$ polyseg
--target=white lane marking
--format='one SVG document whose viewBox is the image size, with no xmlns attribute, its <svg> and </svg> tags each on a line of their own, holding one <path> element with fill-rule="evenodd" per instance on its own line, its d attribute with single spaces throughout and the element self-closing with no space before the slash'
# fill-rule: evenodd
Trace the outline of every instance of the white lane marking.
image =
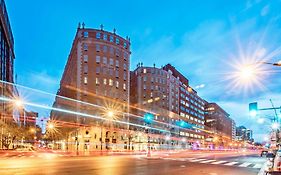
<svg viewBox="0 0 281 175">
<path fill-rule="evenodd" d="M 179 166 L 182 168 L 187 167 L 184 165 Z"/>
<path fill-rule="evenodd" d="M 247 167 L 253 163 L 248 163 L 246 162 L 238 166 L 241 167 Z"/>
<path fill-rule="evenodd" d="M 230 162 L 226 164 L 223 165 L 230 166 L 234 165 L 240 162 Z"/>
<path fill-rule="evenodd" d="M 191 160 L 191 162 L 197 162 L 207 160 L 205 159 L 194 159 L 196 160 Z"/>
<path fill-rule="evenodd" d="M 206 163 L 215 162 L 217 160 L 208 160 L 200 162 L 201 163 Z"/>
<path fill-rule="evenodd" d="M 257 169 L 262 168 L 263 165 L 261 164 L 257 164 L 252 168 L 259 168 Z"/>
<path fill-rule="evenodd" d="M 220 164 L 228 162 L 226 161 L 219 161 L 211 163 L 212 164 Z"/>
<path fill-rule="evenodd" d="M 185 158 L 188 160 L 193 160 L 197 158 L 195 158 Z"/>
</svg>

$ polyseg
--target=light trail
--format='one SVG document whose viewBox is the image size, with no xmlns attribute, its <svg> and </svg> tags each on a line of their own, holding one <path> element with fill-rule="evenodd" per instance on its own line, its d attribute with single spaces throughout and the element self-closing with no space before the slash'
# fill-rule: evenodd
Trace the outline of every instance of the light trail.
<svg viewBox="0 0 281 175">
<path fill-rule="evenodd" d="M 54 94 L 40 90 L 32 88 L 17 84 L 0 80 L 1 83 L 5 83 L 10 85 L 20 87 L 26 89 L 44 94 L 49 95 L 71 101 L 87 105 L 94 107 L 101 108 L 105 110 L 108 108 L 102 106 L 86 102 L 70 98 Z M 168 123 L 163 122 L 155 120 L 153 121 L 156 123 L 158 123 L 163 125 L 167 125 L 170 127 L 174 127 L 179 128 L 179 126 Z M 119 111 L 115 111 L 115 112 L 132 116 L 142 119 L 144 117 L 133 114 L 125 112 Z M 130 107 L 154 114 L 153 112 L 138 108 L 130 105 Z M 70 86 L 67 86 L 67 88 L 78 91 L 81 93 L 82 93 L 82 91 L 78 89 L 74 88 Z M 89 92 L 85 92 L 89 95 L 93 96 L 97 96 L 98 95 Z M 200 128 L 194 126 L 191 128 L 200 130 L 205 131 Z M 190 131 L 194 131 L 186 128 L 185 128 L 180 128 L 183 130 Z M 38 104 L 33 103 L 31 103 L 35 105 L 30 105 L 28 106 L 38 107 L 40 108 L 39 106 L 33 106 Z M 46 109 L 52 110 L 52 108 L 56 108 L 54 107 L 43 108 Z M 41 105 L 41 109 L 42 108 L 42 106 L 48 107 L 44 105 Z M 57 109 L 61 110 L 65 110 L 63 109 L 57 108 Z M 119 103 L 123 104 L 124 103 L 118 102 Z M 103 119 L 104 118 L 100 117 L 99 118 Z M 64 111 L 60 111 L 58 112 L 62 112 Z M 73 111 L 71 112 L 75 112 L 77 111 Z M 80 114 L 75 114 L 78 115 Z M 105 98 L 104 96 L 103 98 Z M 97 117 L 99 116 L 95 116 Z M 172 133 L 171 131 L 170 133 Z"/>
<path fill-rule="evenodd" d="M 155 128 L 149 126 L 145 126 L 137 124 L 121 121 L 117 120 L 113 120 L 105 118 L 100 117 L 95 115 L 92 115 L 84 113 L 74 111 L 58 108 L 52 107 L 45 105 L 38 104 L 27 102 L 23 102 L 24 105 L 28 105 L 29 106 L 41 108 L 45 109 L 52 110 L 65 113 L 77 115 L 98 119 L 107 121 L 114 122 L 122 124 L 135 126 L 143 128 L 148 128 L 153 130 L 157 130 L 163 132 L 171 133 L 170 131 L 161 129 Z M 15 102 L 15 100 L 13 99 L 8 98 L 4 97 L 0 97 L 0 100 L 10 102 Z"/>
</svg>

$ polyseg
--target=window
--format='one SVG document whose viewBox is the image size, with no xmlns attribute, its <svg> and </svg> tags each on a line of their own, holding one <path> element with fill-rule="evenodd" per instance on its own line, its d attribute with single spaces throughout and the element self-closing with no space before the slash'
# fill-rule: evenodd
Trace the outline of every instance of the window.
<svg viewBox="0 0 281 175">
<path fill-rule="evenodd" d="M 96 34 L 96 39 L 100 39 L 101 37 L 101 33 L 99 32 L 97 33 Z"/>
<path fill-rule="evenodd" d="M 100 67 L 96 67 L 96 73 L 99 74 L 100 72 Z"/>
<path fill-rule="evenodd" d="M 84 65 L 84 74 L 87 74 L 88 72 L 88 65 Z"/>
<path fill-rule="evenodd" d="M 124 53 L 124 60 L 127 60 L 128 56 L 128 55 L 125 51 Z"/>
<path fill-rule="evenodd" d="M 87 84 L 88 82 L 88 81 L 87 77 L 84 77 L 84 84 Z"/>
<path fill-rule="evenodd" d="M 110 47 L 110 55 L 114 55 L 114 48 L 112 47 Z"/>
<path fill-rule="evenodd" d="M 85 42 L 84 47 L 84 51 L 87 51 L 88 50 L 88 46 Z"/>
<path fill-rule="evenodd" d="M 104 78 L 103 83 L 105 86 L 107 84 L 107 80 L 108 79 Z"/>
<path fill-rule="evenodd" d="M 124 80 L 128 79 L 127 78 L 126 72 L 124 72 Z"/>
<path fill-rule="evenodd" d="M 143 78 L 144 83 L 146 80 L 147 82 L 147 77 L 145 75 Z"/>
<path fill-rule="evenodd" d="M 126 90 L 126 84 L 124 82 L 123 86 L 123 90 Z"/>
<path fill-rule="evenodd" d="M 88 32 L 86 31 L 84 31 L 83 36 L 86 38 L 88 38 Z"/>
<path fill-rule="evenodd" d="M 111 57 L 109 61 L 111 66 L 113 66 L 113 59 Z"/>
<path fill-rule="evenodd" d="M 119 38 L 116 38 L 116 44 L 119 44 L 120 43 Z"/>
<path fill-rule="evenodd" d="M 96 78 L 96 85 L 99 85 L 100 83 L 98 78 Z"/>
<path fill-rule="evenodd" d="M 143 69 L 143 73 L 146 73 L 147 72 L 146 69 Z"/>
<path fill-rule="evenodd" d="M 113 42 L 114 40 L 114 38 L 111 34 L 110 36 L 110 42 Z"/>
<path fill-rule="evenodd" d="M 126 69 L 127 71 L 127 65 L 125 64 L 123 66 L 125 71 Z"/>
<path fill-rule="evenodd" d="M 103 57 L 103 63 L 106 64 L 107 64 L 107 57 Z"/>
<path fill-rule="evenodd" d="M 96 63 L 100 63 L 100 56 L 96 56 Z"/>
<path fill-rule="evenodd" d="M 111 79 L 109 79 L 109 85 L 112 86 L 113 86 L 113 80 Z"/>
<path fill-rule="evenodd" d="M 119 72 L 120 71 L 116 70 L 116 78 L 120 77 L 119 76 Z"/>
<path fill-rule="evenodd" d="M 123 45 L 126 50 L 127 48 L 127 43 L 125 42 L 124 41 L 124 45 Z"/>
<path fill-rule="evenodd" d="M 107 38 L 107 34 L 103 34 L 103 40 L 105 40 L 106 42 Z"/>
<path fill-rule="evenodd" d="M 96 44 L 96 51 L 99 52 L 100 52 L 100 45 L 98 44 Z"/>
<path fill-rule="evenodd" d="M 106 53 L 107 51 L 107 46 L 105 44 L 103 47 L 103 52 Z"/>
<path fill-rule="evenodd" d="M 116 60 L 116 67 L 119 67 L 119 60 Z"/>
<path fill-rule="evenodd" d="M 116 88 L 119 88 L 119 83 L 120 82 L 116 81 Z"/>
<path fill-rule="evenodd" d="M 146 89 L 146 85 L 144 83 L 143 88 L 145 91 Z"/>
<path fill-rule="evenodd" d="M 88 61 L 88 55 L 84 55 L 83 59 L 86 64 Z"/>
<path fill-rule="evenodd" d="M 118 49 L 116 49 L 116 56 L 119 57 L 120 55 L 120 50 Z"/>
<path fill-rule="evenodd" d="M 110 76 L 113 76 L 113 69 L 109 69 L 109 72 Z"/>
</svg>

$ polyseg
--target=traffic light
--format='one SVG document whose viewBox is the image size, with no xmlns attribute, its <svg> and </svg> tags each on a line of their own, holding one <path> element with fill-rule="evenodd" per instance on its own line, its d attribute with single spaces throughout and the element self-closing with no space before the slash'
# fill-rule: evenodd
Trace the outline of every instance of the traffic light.
<svg viewBox="0 0 281 175">
<path fill-rule="evenodd" d="M 152 123 L 154 119 L 154 115 L 150 113 L 145 113 L 144 115 L 144 119 L 145 123 L 150 124 Z"/>
<path fill-rule="evenodd" d="M 249 106 L 249 111 L 251 116 L 254 117 L 256 116 L 258 111 L 258 107 L 257 102 L 252 102 L 254 103 L 250 103 Z"/>
</svg>

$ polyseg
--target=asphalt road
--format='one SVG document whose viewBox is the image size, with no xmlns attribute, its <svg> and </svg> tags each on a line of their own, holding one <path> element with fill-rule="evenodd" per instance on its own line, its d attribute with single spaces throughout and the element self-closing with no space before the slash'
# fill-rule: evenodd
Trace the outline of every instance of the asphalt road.
<svg viewBox="0 0 281 175">
<path fill-rule="evenodd" d="M 7 175 L 13 174 L 22 175 L 51 175 L 72 174 L 87 175 L 85 174 L 96 175 L 163 175 L 167 174 L 176 175 L 250 175 L 256 175 L 259 171 L 260 167 L 266 159 L 251 154 L 231 153 L 186 153 L 182 152 L 177 154 L 163 154 L 155 155 L 151 158 L 147 158 L 144 156 L 133 155 L 123 156 L 108 156 L 98 157 L 88 156 L 84 157 L 68 156 L 62 154 L 52 153 L 35 153 L 23 153 L 12 155 L 7 154 L 7 155 L 0 157 L 0 175 Z"/>
</svg>

